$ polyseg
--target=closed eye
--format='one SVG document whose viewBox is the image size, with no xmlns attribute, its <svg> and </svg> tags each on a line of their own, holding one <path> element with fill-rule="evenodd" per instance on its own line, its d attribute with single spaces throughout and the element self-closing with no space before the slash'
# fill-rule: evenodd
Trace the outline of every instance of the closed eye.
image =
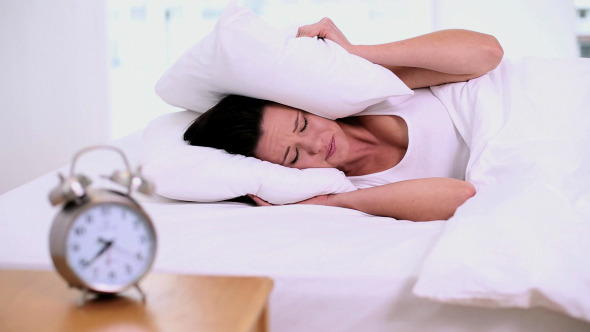
<svg viewBox="0 0 590 332">
<path fill-rule="evenodd" d="M 301 130 L 299 131 L 302 132 L 307 128 L 308 122 L 307 118 L 304 116 L 303 115 L 304 123 L 304 124 Z"/>
<path fill-rule="evenodd" d="M 299 151 L 297 147 L 295 150 L 295 157 L 291 162 L 290 164 L 294 164 L 298 161 L 299 157 Z"/>
</svg>

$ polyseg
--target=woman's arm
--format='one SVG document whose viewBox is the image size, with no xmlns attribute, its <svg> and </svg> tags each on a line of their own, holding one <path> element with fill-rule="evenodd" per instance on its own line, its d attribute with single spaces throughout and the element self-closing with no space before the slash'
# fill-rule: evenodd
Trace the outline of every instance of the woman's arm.
<svg viewBox="0 0 590 332">
<path fill-rule="evenodd" d="M 503 56 L 503 49 L 494 36 L 466 30 L 443 30 L 404 40 L 378 45 L 352 45 L 330 19 L 325 18 L 317 23 L 300 27 L 297 36 L 302 36 L 327 38 L 339 44 L 351 53 L 362 57 L 372 62 L 383 66 L 391 70 L 411 88 L 417 88 L 453 82 L 463 81 L 480 76 L 495 68 L 500 62 Z"/>
<path fill-rule="evenodd" d="M 311 204 L 333 206 L 354 209 L 373 215 L 391 217 L 401 220 L 423 221 L 447 219 L 453 216 L 457 208 L 470 198 L 475 195 L 475 189 L 471 183 L 451 178 L 424 178 L 397 182 L 375 187 L 368 188 L 344 193 L 318 196 L 302 202 L 298 204 Z M 259 205 L 271 205 L 255 196 L 249 196 Z"/>
<path fill-rule="evenodd" d="M 470 198 L 475 195 L 475 189 L 471 183 L 451 178 L 426 178 L 421 179 L 402 181 L 340 194 L 330 195 L 327 200 L 327 205 L 355 209 L 373 215 L 386 216 L 404 220 L 423 221 L 447 219 L 453 216 L 457 208 Z"/>
</svg>

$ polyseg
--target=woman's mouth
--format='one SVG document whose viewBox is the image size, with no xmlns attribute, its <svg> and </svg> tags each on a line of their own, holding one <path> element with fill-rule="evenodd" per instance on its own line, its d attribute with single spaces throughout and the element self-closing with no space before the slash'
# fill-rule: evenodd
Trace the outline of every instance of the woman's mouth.
<svg viewBox="0 0 590 332">
<path fill-rule="evenodd" d="M 329 158 L 335 153 L 336 149 L 336 145 L 334 136 L 332 136 L 332 138 L 328 146 L 325 159 L 327 159 Z"/>
</svg>

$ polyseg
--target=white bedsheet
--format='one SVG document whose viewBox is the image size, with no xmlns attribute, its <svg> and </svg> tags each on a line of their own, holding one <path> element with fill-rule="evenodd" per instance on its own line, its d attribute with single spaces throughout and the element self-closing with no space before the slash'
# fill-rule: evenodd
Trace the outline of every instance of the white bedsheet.
<svg viewBox="0 0 590 332">
<path fill-rule="evenodd" d="M 425 264 L 414 292 L 423 297 L 445 302 L 494 307 L 546 307 L 590 322 L 590 183 L 590 59 L 553 59 L 526 58 L 515 62 L 506 61 L 489 75 L 467 82 L 431 88 L 447 107 L 460 132 L 472 150 L 466 178 L 478 187 L 478 194 L 462 206 L 448 224 Z"/>
</svg>

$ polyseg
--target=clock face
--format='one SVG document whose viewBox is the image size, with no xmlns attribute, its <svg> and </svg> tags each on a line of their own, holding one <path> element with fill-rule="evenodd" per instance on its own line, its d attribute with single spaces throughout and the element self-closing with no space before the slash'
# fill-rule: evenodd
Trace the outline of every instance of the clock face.
<svg viewBox="0 0 590 332">
<path fill-rule="evenodd" d="M 134 283 L 145 274 L 150 267 L 154 258 L 155 248 L 155 235 L 150 223 L 143 214 L 126 205 L 117 203 L 101 203 L 93 206 L 81 212 L 76 218 L 69 229 L 66 238 L 66 262 L 74 273 L 86 284 L 100 291 L 118 291 Z"/>
</svg>

